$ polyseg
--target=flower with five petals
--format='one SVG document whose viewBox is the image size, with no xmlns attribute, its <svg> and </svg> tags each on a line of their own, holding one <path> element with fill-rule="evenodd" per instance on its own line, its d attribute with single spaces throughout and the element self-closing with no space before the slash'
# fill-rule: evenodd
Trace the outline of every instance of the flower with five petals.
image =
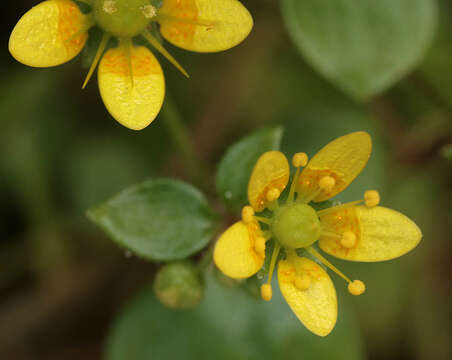
<svg viewBox="0 0 452 360">
<path fill-rule="evenodd" d="M 106 108 L 117 121 L 130 129 L 141 130 L 150 124 L 158 114 L 163 103 L 165 88 L 164 76 L 159 63 L 147 46 L 135 45 L 140 39 L 159 52 L 188 77 L 187 73 L 166 50 L 150 30 L 158 26 L 162 37 L 174 45 L 187 50 L 198 52 L 215 52 L 228 49 L 240 43 L 247 37 L 253 25 L 252 17 L 238 0 L 61 0 L 46 0 L 29 10 L 19 21 L 13 30 L 9 42 L 9 52 L 21 63 L 34 67 L 50 67 L 59 65 L 69 61 L 79 54 L 85 45 L 91 28 L 96 26 L 103 31 L 103 36 L 83 86 L 84 88 L 99 63 L 98 82 L 101 95 Z M 116 46 L 111 47 L 111 38 L 116 38 Z"/>
<path fill-rule="evenodd" d="M 313 333 L 320 336 L 327 336 L 334 328 L 337 317 L 337 297 L 332 281 L 324 268 L 328 268 L 347 281 L 349 293 L 360 296 L 365 290 L 365 284 L 359 280 L 353 281 L 339 270 L 314 247 L 315 242 L 327 254 L 344 260 L 364 262 L 384 261 L 398 257 L 410 251 L 420 242 L 422 235 L 417 225 L 403 214 L 379 205 L 380 197 L 376 190 L 366 191 L 362 200 L 336 205 L 316 211 L 310 202 L 319 203 L 330 199 L 345 189 L 359 174 L 365 166 L 371 153 L 371 138 L 366 132 L 356 132 L 338 138 L 328 144 L 309 161 L 306 153 L 296 153 L 291 161 L 296 170 L 285 201 L 278 201 L 289 182 L 290 174 L 289 164 L 284 154 L 278 151 L 265 152 L 257 161 L 250 177 L 248 188 L 248 198 L 250 205 L 243 208 L 241 221 L 235 223 L 224 232 L 217 241 L 214 252 L 214 260 L 218 268 L 229 277 L 240 279 L 254 276 L 264 265 L 268 241 L 274 242 L 268 273 L 268 282 L 261 286 L 261 297 L 268 302 L 272 297 L 271 279 L 276 263 L 280 291 L 292 310 L 301 322 Z"/>
</svg>

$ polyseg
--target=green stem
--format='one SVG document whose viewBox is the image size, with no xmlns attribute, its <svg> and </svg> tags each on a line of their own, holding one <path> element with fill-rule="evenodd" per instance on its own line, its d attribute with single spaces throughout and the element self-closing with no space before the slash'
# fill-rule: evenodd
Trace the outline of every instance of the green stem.
<svg viewBox="0 0 452 360">
<path fill-rule="evenodd" d="M 190 135 L 181 117 L 170 96 L 166 95 L 166 97 L 162 112 L 163 119 L 166 125 L 173 144 L 183 160 L 185 168 L 191 180 L 201 187 L 205 189 L 208 187 L 209 171 L 196 151 Z"/>
</svg>

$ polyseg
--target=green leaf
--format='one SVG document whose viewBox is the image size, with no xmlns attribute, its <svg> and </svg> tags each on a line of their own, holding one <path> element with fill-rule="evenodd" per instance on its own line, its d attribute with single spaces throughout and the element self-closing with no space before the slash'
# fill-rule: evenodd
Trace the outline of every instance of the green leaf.
<svg viewBox="0 0 452 360">
<path fill-rule="evenodd" d="M 435 0 L 363 0 L 359 1 L 351 0 L 282 0 L 282 10 L 290 35 L 301 52 L 316 70 L 352 97 L 361 100 L 368 98 L 387 89 L 418 65 L 422 59 L 432 40 L 437 25 L 437 6 Z"/>
<path fill-rule="evenodd" d="M 142 257 L 154 260 L 165 261 L 185 258 L 195 253 L 204 247 L 212 239 L 216 226 L 215 218 L 203 194 L 192 186 L 183 182 L 169 179 L 160 179 L 156 180 L 149 180 L 120 192 L 107 201 L 89 210 L 88 214 L 89 218 L 103 229 L 115 242 Z"/>
<path fill-rule="evenodd" d="M 220 163 L 217 174 L 216 181 L 216 188 L 221 197 L 233 211 L 237 211 L 248 202 L 247 197 L 247 188 L 250 175 L 255 164 L 260 155 L 267 151 L 279 149 L 283 131 L 283 127 L 275 127 L 263 129 L 241 140 L 229 148 Z"/>
<path fill-rule="evenodd" d="M 164 359 L 192 360 L 205 359 L 228 360 L 232 359 L 263 360 L 285 359 L 290 360 L 296 359 L 311 360 L 323 359 L 336 360 L 359 360 L 364 358 L 358 329 L 341 301 L 338 325 L 327 338 L 316 337 L 303 327 L 284 301 L 278 291 L 274 291 L 274 298 L 269 303 L 249 297 L 241 288 L 223 288 L 209 276 L 207 280 L 207 292 L 203 303 L 195 309 L 183 312 L 166 309 L 155 300 L 151 287 L 144 290 L 125 310 L 112 329 L 107 345 L 107 360 L 121 360 L 128 359 L 141 360 Z"/>
</svg>

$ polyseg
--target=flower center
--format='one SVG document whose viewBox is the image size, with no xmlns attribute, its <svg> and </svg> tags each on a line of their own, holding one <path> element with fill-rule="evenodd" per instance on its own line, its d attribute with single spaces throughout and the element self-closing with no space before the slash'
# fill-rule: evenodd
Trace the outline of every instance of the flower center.
<svg viewBox="0 0 452 360">
<path fill-rule="evenodd" d="M 99 26 L 104 30 L 118 37 L 133 37 L 144 31 L 148 25 L 151 19 L 157 15 L 156 8 L 150 4 L 149 0 L 95 0 L 94 5 L 94 16 Z"/>
<path fill-rule="evenodd" d="M 291 203 L 280 207 L 274 214 L 272 226 L 272 230 L 279 243 L 284 247 L 292 249 L 307 247 L 316 241 L 320 236 L 322 230 L 320 222 L 315 210 L 309 205 L 302 203 Z"/>
</svg>

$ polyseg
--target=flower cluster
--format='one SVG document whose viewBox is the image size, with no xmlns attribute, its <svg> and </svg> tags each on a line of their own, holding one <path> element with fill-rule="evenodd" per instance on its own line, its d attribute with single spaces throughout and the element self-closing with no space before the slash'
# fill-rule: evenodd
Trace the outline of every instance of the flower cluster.
<svg viewBox="0 0 452 360">
<path fill-rule="evenodd" d="M 380 196 L 376 190 L 366 191 L 362 200 L 337 205 L 316 211 L 309 202 L 322 202 L 330 199 L 345 189 L 360 173 L 368 161 L 372 148 L 370 136 L 365 132 L 355 132 L 336 139 L 324 147 L 309 162 L 306 153 L 298 153 L 293 156 L 292 163 L 296 170 L 284 204 L 277 201 L 289 183 L 290 169 L 287 158 L 279 151 L 266 152 L 258 160 L 249 179 L 248 196 L 250 206 L 243 207 L 241 220 L 230 227 L 220 236 L 214 251 L 214 260 L 218 268 L 226 275 L 233 278 L 247 278 L 257 273 L 264 265 L 267 243 L 272 240 L 274 244 L 269 267 L 268 282 L 261 287 L 261 297 L 268 302 L 272 297 L 271 282 L 273 271 L 279 258 L 277 273 L 280 291 L 294 313 L 309 330 L 320 336 L 327 336 L 334 328 L 337 317 L 337 301 L 335 288 L 324 267 L 333 271 L 347 282 L 349 293 L 360 296 L 365 290 L 365 284 L 359 280 L 351 280 L 326 259 L 313 245 L 317 242 L 320 249 L 330 255 L 345 260 L 365 262 L 383 261 L 398 257 L 410 251 L 420 242 L 422 235 L 417 225 L 401 213 L 379 206 Z"/>
<path fill-rule="evenodd" d="M 247 37 L 253 26 L 252 17 L 239 1 L 234 0 L 46 0 L 28 11 L 19 21 L 12 32 L 9 43 L 10 53 L 21 63 L 35 67 L 50 67 L 65 63 L 77 56 L 85 46 L 91 28 L 96 26 L 103 31 L 103 36 L 83 86 L 85 86 L 99 63 L 98 76 L 99 89 L 106 108 L 117 121 L 130 129 L 141 130 L 150 124 L 158 114 L 163 103 L 165 88 L 164 76 L 159 63 L 147 47 L 135 45 L 135 41 L 141 36 L 151 46 L 165 57 L 188 77 L 186 72 L 167 51 L 149 29 L 154 24 L 158 24 L 161 36 L 174 45 L 187 50 L 198 52 L 215 52 L 228 49 L 238 44 Z M 111 48 L 108 41 L 116 37 L 118 46 Z M 87 13 L 81 11 L 80 5 L 86 6 Z"/>
</svg>

